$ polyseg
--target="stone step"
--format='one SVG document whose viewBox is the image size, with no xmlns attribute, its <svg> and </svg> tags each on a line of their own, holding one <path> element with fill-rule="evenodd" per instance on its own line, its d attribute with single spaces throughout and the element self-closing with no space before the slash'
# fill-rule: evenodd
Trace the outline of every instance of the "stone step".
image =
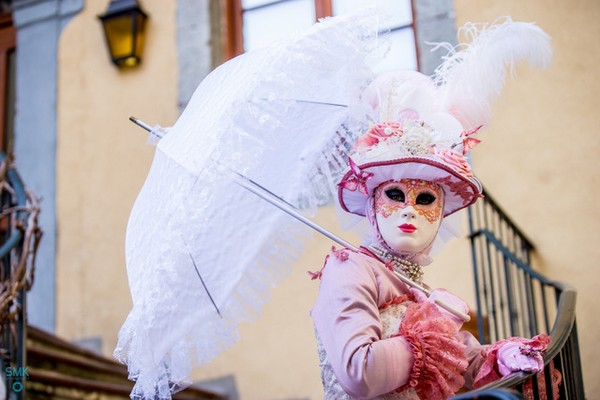
<svg viewBox="0 0 600 400">
<path fill-rule="evenodd" d="M 27 365 L 28 377 L 26 383 L 27 399 L 76 399 L 89 398 L 92 394 L 94 399 L 123 399 L 128 398 L 134 383 L 127 379 L 127 368 L 116 361 L 80 347 L 58 337 L 33 326 L 27 326 Z M 173 396 L 173 399 L 185 400 L 200 399 L 226 399 L 222 395 L 197 387 L 191 386 Z"/>
</svg>

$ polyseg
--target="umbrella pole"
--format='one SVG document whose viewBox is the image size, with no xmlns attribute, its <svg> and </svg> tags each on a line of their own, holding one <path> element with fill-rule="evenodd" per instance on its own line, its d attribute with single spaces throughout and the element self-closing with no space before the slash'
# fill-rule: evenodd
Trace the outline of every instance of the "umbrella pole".
<svg viewBox="0 0 600 400">
<path fill-rule="evenodd" d="M 232 170 L 234 175 L 232 180 L 237 184 L 266 201 L 325 236 L 343 246 L 357 252 L 358 248 L 317 224 L 299 213 L 297 209 L 282 199 L 255 182 L 244 176 Z M 438 299 L 433 302 L 467 323 L 470 319 L 470 316 L 455 309 L 451 306 Z M 393 271 L 397 277 L 409 286 L 417 289 L 429 296 L 431 291 L 413 281 L 396 271 Z"/>
<path fill-rule="evenodd" d="M 228 169 L 232 174 L 232 178 L 235 183 L 278 208 L 313 229 L 342 246 L 358 252 L 358 248 L 317 224 L 311 220 L 305 217 L 292 205 L 283 199 L 249 178 L 235 171 Z M 457 310 L 437 298 L 434 303 L 443 308 L 455 316 L 466 322 L 470 321 L 470 316 Z M 406 277 L 396 271 L 393 271 L 398 278 L 404 283 L 411 287 L 419 290 L 429 296 L 431 291 Z M 134 117 L 129 117 L 130 120 L 147 131 L 160 138 L 160 134 L 147 124 L 140 120 Z"/>
<path fill-rule="evenodd" d="M 298 210 L 277 196 L 269 192 L 257 183 L 234 171 L 233 179 L 235 183 L 273 205 L 311 228 L 344 247 L 353 250 L 358 251 L 358 248 L 317 224 L 311 220 L 305 217 L 297 211 Z"/>
</svg>

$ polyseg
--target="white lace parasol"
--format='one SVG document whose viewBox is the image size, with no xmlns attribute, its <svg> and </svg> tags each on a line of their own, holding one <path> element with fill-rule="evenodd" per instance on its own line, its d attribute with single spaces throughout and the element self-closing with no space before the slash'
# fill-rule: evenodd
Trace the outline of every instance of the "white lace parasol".
<svg viewBox="0 0 600 400">
<path fill-rule="evenodd" d="M 254 319 L 269 294 L 270 288 L 286 275 L 290 262 L 301 250 L 302 237 L 308 230 L 299 223 L 243 189 L 228 178 L 230 170 L 241 173 L 273 191 L 297 208 L 312 209 L 329 198 L 337 177 L 346 166 L 345 154 L 356 133 L 352 116 L 362 116 L 357 105 L 361 91 L 372 76 L 365 62 L 376 45 L 378 22 L 373 10 L 354 15 L 326 19 L 308 31 L 264 49 L 245 54 L 219 67 L 200 84 L 185 111 L 158 145 L 152 167 L 131 213 L 126 235 L 126 257 L 133 307 L 119 334 L 115 357 L 128 365 L 130 378 L 137 381 L 131 397 L 166 399 L 186 385 L 193 366 L 206 363 L 237 340 L 237 323 Z"/>
</svg>

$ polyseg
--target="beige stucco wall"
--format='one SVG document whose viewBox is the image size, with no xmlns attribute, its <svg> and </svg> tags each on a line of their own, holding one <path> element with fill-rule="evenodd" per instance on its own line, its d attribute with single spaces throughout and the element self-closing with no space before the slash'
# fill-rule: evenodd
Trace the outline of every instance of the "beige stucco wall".
<svg viewBox="0 0 600 400">
<path fill-rule="evenodd" d="M 455 4 L 458 24 L 468 21 L 489 21 L 498 16 L 509 15 L 516 20 L 535 21 L 553 38 L 554 60 L 552 66 L 545 72 L 533 71 L 526 67 L 518 69 L 516 78 L 508 83 L 501 97 L 493 109 L 493 124 L 481 137 L 485 140 L 472 154 L 477 173 L 489 190 L 535 244 L 541 271 L 550 278 L 569 283 L 578 290 L 577 321 L 584 371 L 584 381 L 588 398 L 597 398 L 600 391 L 600 367 L 597 362 L 600 352 L 597 342 L 600 332 L 600 321 L 597 317 L 597 295 L 600 282 L 597 261 L 600 256 L 600 210 L 597 199 L 600 170 L 597 159 L 600 154 L 600 118 L 597 111 L 600 83 L 598 66 L 600 62 L 600 3 L 595 0 L 555 1 L 538 0 L 534 1 L 508 0 L 499 1 L 457 0 Z"/>
<path fill-rule="evenodd" d="M 58 243 L 56 333 L 68 339 L 77 339 L 100 336 L 103 340 L 103 351 L 110 355 L 116 342 L 116 334 L 131 305 L 124 260 L 124 235 L 129 212 L 146 176 L 154 150 L 145 144 L 146 133 L 127 120 L 132 115 L 151 123 L 168 124 L 177 118 L 176 99 L 176 62 L 174 28 L 174 1 L 145 1 L 142 5 L 151 17 L 148 23 L 145 55 L 141 67 L 130 71 L 120 71 L 111 64 L 105 44 L 101 25 L 97 17 L 107 8 L 108 0 L 87 0 L 83 11 L 67 25 L 61 37 L 59 54 L 57 188 Z"/>
<path fill-rule="evenodd" d="M 103 12 L 108 0 L 87 0 L 85 10 L 70 22 L 61 38 L 59 59 L 58 142 L 58 186 L 57 333 L 70 340 L 101 336 L 108 356 L 114 347 L 117 332 L 131 305 L 124 262 L 124 235 L 129 212 L 148 170 L 154 149 L 145 145 L 145 134 L 127 120 L 131 114 L 153 123 L 169 125 L 177 118 L 176 102 L 175 1 L 146 1 L 142 4 L 150 16 L 144 63 L 139 69 L 122 72 L 109 64 L 97 15 Z M 592 379 L 600 373 L 592 361 L 600 355 L 593 341 L 600 330 L 592 309 L 598 278 L 592 264 L 598 255 L 597 210 L 592 193 L 598 176 L 594 158 L 598 153 L 598 118 L 594 112 L 594 93 L 600 90 L 596 70 L 600 56 L 598 44 L 600 7 L 594 0 L 565 2 L 540 0 L 508 1 L 456 0 L 457 21 L 489 21 L 503 15 L 512 15 L 515 20 L 537 21 L 553 38 L 556 58 L 550 70 L 540 73 L 519 67 L 517 80 L 509 82 L 503 95 L 494 108 L 494 123 L 482 134 L 484 141 L 473 153 L 476 171 L 485 185 L 536 244 L 543 273 L 554 279 L 568 281 L 579 290 L 578 319 L 588 397 L 600 390 L 600 384 Z M 308 313 L 317 295 L 318 283 L 309 280 L 305 270 L 318 270 L 332 243 L 316 235 L 308 244 L 305 256 L 294 266 L 291 276 L 273 290 L 273 297 L 257 322 L 240 326 L 241 342 L 206 367 L 195 370 L 195 379 L 212 379 L 233 373 L 242 399 L 289 398 L 323 398 L 312 326 Z M 466 240 L 456 240 L 447 245 L 427 271 L 427 280 L 433 287 L 445 286 L 474 304 L 469 249 Z M 336 227 L 334 211 L 325 207 L 317 219 L 328 227 Z"/>
</svg>

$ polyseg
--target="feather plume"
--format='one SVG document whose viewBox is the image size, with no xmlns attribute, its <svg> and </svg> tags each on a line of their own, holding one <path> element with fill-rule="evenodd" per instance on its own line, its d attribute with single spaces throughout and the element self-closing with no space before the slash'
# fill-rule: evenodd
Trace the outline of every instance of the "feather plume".
<svg viewBox="0 0 600 400">
<path fill-rule="evenodd" d="M 532 67 L 545 68 L 549 65 L 552 55 L 550 37 L 533 23 L 514 22 L 509 18 L 505 18 L 491 25 L 467 23 L 459 32 L 459 36 L 471 37 L 471 44 L 461 44 L 454 48 L 446 43 L 438 44 L 433 50 L 442 47 L 450 50 L 448 55 L 443 58 L 443 62 L 435 71 L 434 80 L 438 86 L 440 97 L 439 109 L 450 112 L 460 121 L 465 129 L 487 124 L 490 117 L 490 104 L 498 96 L 504 85 L 507 69 L 512 75 L 517 62 L 526 60 Z"/>
</svg>

